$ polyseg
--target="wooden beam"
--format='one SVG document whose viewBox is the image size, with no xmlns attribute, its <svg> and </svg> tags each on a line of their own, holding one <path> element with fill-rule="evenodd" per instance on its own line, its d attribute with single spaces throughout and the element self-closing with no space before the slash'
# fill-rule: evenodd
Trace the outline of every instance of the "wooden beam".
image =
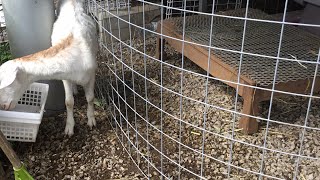
<svg viewBox="0 0 320 180">
<path fill-rule="evenodd" d="M 232 82 L 223 82 L 232 87 L 236 88 L 238 86 L 234 83 L 237 83 L 238 71 L 225 63 L 223 61 L 213 54 L 212 53 L 210 60 L 210 66 L 209 73 L 213 76 L 220 79 L 230 81 Z M 208 48 L 204 48 L 200 46 L 185 42 L 184 47 L 183 54 L 187 57 L 192 61 L 203 69 L 208 71 L 208 55 L 209 51 Z M 162 33 L 168 36 L 173 37 L 178 39 L 182 39 L 182 35 L 176 33 L 171 30 L 174 28 L 173 24 L 165 22 L 167 23 L 163 23 Z M 176 50 L 182 54 L 182 42 L 171 38 L 165 38 L 168 43 Z M 240 84 L 251 85 L 255 85 L 256 83 L 250 79 L 245 76 L 241 75 L 240 78 Z M 239 93 L 242 97 L 244 86 L 239 85 Z M 163 52 L 161 53 L 159 49 L 161 47 L 157 47 L 157 51 L 156 53 L 159 58 L 159 53 L 164 54 Z M 161 24 L 159 24 L 158 28 L 158 32 L 160 32 L 160 28 Z M 186 41 L 192 42 L 190 39 L 186 38 Z M 161 43 L 156 43 L 159 44 Z"/>
<path fill-rule="evenodd" d="M 259 105 L 258 105 L 261 101 L 270 100 L 271 96 L 271 91 L 262 90 L 241 85 L 239 85 L 239 89 L 238 94 L 243 97 L 244 100 L 242 113 L 247 115 L 256 116 L 259 112 Z M 164 38 L 167 43 L 171 46 L 177 51 L 181 53 L 183 52 L 185 56 L 203 69 L 208 71 L 208 57 L 209 49 L 200 46 L 185 42 L 184 45 L 184 49 L 182 49 L 182 42 L 171 38 Z M 232 87 L 236 88 L 238 86 L 236 84 L 238 76 L 238 70 L 233 68 L 224 62 L 218 57 L 212 53 L 210 57 L 210 62 L 209 73 L 213 76 L 222 80 L 226 80 L 231 82 L 223 82 Z M 305 94 L 310 94 L 312 83 L 312 78 L 308 79 L 303 79 L 295 81 L 276 83 L 275 90 L 287 92 Z M 258 123 L 256 119 L 243 115 L 240 119 L 239 125 L 243 130 L 244 134 L 252 134 L 258 131 Z M 160 32 L 160 28 L 162 24 L 162 34 L 178 39 L 182 39 L 182 35 L 175 31 L 175 26 L 170 21 L 167 21 L 159 23 L 157 31 Z M 257 86 L 255 81 L 243 75 L 240 75 L 240 84 L 255 86 Z M 156 57 L 160 59 L 164 54 L 164 52 L 161 52 L 161 46 L 165 46 L 160 41 L 160 37 L 158 37 L 156 53 Z M 317 77 L 314 89 L 315 93 L 320 91 L 320 77 Z M 274 97 L 283 96 L 287 94 L 279 93 L 274 93 Z M 185 38 L 185 41 L 193 42 L 191 39 Z M 264 87 L 268 89 L 272 89 L 272 85 Z"/>
<path fill-rule="evenodd" d="M 257 132 L 258 130 L 258 121 L 254 118 L 248 116 L 244 116 L 246 115 L 250 115 L 254 116 L 260 113 L 259 106 L 259 102 L 261 102 L 261 101 L 258 96 L 255 95 L 255 89 L 253 88 L 246 87 L 245 89 L 244 87 L 243 100 L 244 98 L 242 114 L 246 114 L 242 116 L 241 117 L 239 123 L 239 128 L 241 128 L 243 133 L 246 134 L 252 134 Z"/>
</svg>

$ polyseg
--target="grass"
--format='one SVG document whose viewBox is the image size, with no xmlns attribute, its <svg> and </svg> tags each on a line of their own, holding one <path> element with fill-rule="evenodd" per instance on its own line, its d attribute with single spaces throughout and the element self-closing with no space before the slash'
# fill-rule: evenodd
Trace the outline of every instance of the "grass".
<svg viewBox="0 0 320 180">
<path fill-rule="evenodd" d="M 9 43 L 5 42 L 4 43 L 0 43 L 0 64 L 1 64 L 11 59 L 12 57 L 10 52 L 10 48 Z"/>
</svg>

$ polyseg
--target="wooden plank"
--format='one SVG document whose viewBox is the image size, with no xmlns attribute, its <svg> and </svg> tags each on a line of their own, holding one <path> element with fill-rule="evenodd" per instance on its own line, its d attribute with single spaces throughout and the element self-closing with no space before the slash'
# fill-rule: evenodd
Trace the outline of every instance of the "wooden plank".
<svg viewBox="0 0 320 180">
<path fill-rule="evenodd" d="M 238 94 L 244 98 L 244 101 L 242 113 L 249 115 L 257 115 L 259 112 L 258 105 L 261 101 L 270 100 L 271 96 L 271 91 L 262 90 L 245 86 L 239 85 L 239 89 Z M 200 67 L 205 70 L 209 69 L 208 68 L 208 49 L 200 46 L 185 42 L 183 51 L 182 48 L 182 42 L 171 38 L 165 38 L 168 43 L 179 52 L 182 53 Z M 210 57 L 210 66 L 209 73 L 213 76 L 222 80 L 232 81 L 223 83 L 235 88 L 238 86 L 231 82 L 237 82 L 238 71 L 227 64 L 213 54 Z M 275 89 L 280 91 L 303 94 L 310 94 L 313 78 L 299 80 L 281 83 L 276 84 Z M 245 134 L 252 134 L 258 131 L 258 123 L 256 119 L 245 116 L 242 116 L 239 123 L 239 127 L 242 128 Z M 160 32 L 161 24 L 163 28 L 161 32 L 165 35 L 182 40 L 182 35 L 175 31 L 175 27 L 172 23 L 168 22 L 159 23 L 158 32 Z M 243 75 L 240 75 L 240 84 L 256 86 L 256 83 L 251 79 Z M 320 77 L 317 77 L 314 89 L 314 93 L 320 92 Z M 159 59 L 160 55 L 164 55 L 160 51 L 161 44 L 157 41 L 157 56 Z M 287 95 L 282 93 L 274 93 L 274 96 L 277 97 Z M 272 89 L 272 84 L 264 88 Z M 192 40 L 188 38 L 185 38 L 186 41 L 192 42 Z"/>
<path fill-rule="evenodd" d="M 275 89 L 275 90 L 287 92 L 292 93 L 296 93 L 309 95 L 311 90 L 312 84 L 313 79 L 309 78 L 311 79 L 303 79 L 295 81 L 286 82 L 276 84 Z M 257 90 L 255 95 L 260 97 L 261 101 L 270 100 L 271 95 L 271 91 L 261 90 Z M 314 94 L 319 93 L 320 89 L 320 77 L 316 77 L 316 79 L 314 89 Z M 274 92 L 274 96 L 276 97 L 280 97 L 285 96 L 288 94 Z M 268 86 L 263 88 L 272 89 L 272 85 L 270 85 Z"/>
<path fill-rule="evenodd" d="M 6 180 L 6 174 L 3 168 L 2 162 L 0 160 L 0 180 Z"/>
<path fill-rule="evenodd" d="M 255 115 L 259 114 L 259 107 L 258 105 L 261 100 L 260 101 L 259 96 L 256 96 L 255 93 L 255 89 L 253 88 L 246 87 L 245 89 L 244 87 L 243 99 L 244 97 L 243 108 L 242 113 L 248 115 Z M 254 118 L 253 118 L 246 116 L 242 115 L 239 122 L 239 128 L 241 128 L 243 133 L 246 134 L 252 134 L 257 132 L 258 130 L 258 121 Z"/>
<path fill-rule="evenodd" d="M 22 167 L 22 163 L 15 152 L 12 148 L 11 145 L 1 131 L 0 132 L 0 146 L 2 150 L 9 160 L 14 168 L 18 169 Z"/>
<path fill-rule="evenodd" d="M 213 76 L 220 79 L 230 81 L 232 82 L 223 82 L 232 87 L 236 88 L 236 84 L 238 75 L 238 70 L 232 68 L 217 57 L 212 54 L 210 58 L 210 66 L 209 73 Z M 203 69 L 206 70 L 208 69 L 208 52 L 209 54 L 208 48 L 204 48 L 190 43 L 185 42 L 183 54 Z M 173 25 L 170 23 L 163 23 L 162 33 L 168 36 L 173 37 L 178 39 L 182 39 L 182 35 L 176 33 L 172 31 Z M 171 38 L 165 38 L 168 43 L 179 52 L 182 53 L 182 42 Z M 254 81 L 242 75 L 240 77 L 240 83 L 248 85 L 255 85 Z M 243 90 L 244 86 L 239 85 L 239 95 L 242 96 L 243 94 Z M 161 23 L 158 27 L 158 32 L 160 32 Z M 186 38 L 185 40 L 192 42 L 190 39 Z"/>
</svg>

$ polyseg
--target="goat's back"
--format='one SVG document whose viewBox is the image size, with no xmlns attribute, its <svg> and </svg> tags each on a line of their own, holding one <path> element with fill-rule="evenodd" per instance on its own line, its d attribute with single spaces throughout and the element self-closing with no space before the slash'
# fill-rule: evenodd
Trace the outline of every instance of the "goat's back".
<svg viewBox="0 0 320 180">
<path fill-rule="evenodd" d="M 83 6 L 83 0 L 61 0 L 58 5 L 57 10 L 58 8 L 58 18 L 54 24 L 52 36 L 52 44 L 53 46 L 57 44 L 62 40 L 68 37 L 72 33 L 77 43 L 84 49 L 89 50 L 91 54 L 95 55 L 97 51 L 98 47 L 97 37 L 96 30 L 96 26 L 94 20 L 89 16 L 85 12 Z"/>
</svg>

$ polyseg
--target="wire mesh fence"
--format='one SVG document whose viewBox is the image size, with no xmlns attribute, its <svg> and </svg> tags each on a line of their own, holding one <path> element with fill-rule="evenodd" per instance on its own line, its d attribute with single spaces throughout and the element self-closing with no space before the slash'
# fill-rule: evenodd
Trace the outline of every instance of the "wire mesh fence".
<svg viewBox="0 0 320 180">
<path fill-rule="evenodd" d="M 187 9 L 188 1 L 181 1 L 182 7 L 171 6 L 162 0 L 158 2 L 138 0 L 134 3 L 128 0 L 126 8 L 108 9 L 99 2 L 92 0 L 88 5 L 88 11 L 95 19 L 99 30 L 100 40 L 99 68 L 96 83 L 96 94 L 100 104 L 111 114 L 111 122 L 120 141 L 132 160 L 144 176 L 149 179 L 303 179 L 315 179 L 320 177 L 320 125 L 319 96 L 320 84 L 318 72 L 318 66 L 320 59 L 320 38 L 316 33 L 320 28 L 319 22 L 308 19 L 308 6 L 316 6 L 308 3 L 304 8 L 289 1 L 281 1 L 274 12 L 268 5 L 259 6 L 260 1 L 241 1 L 239 6 L 221 10 L 213 8 L 218 1 L 213 1 L 209 9 L 202 11 Z M 169 9 L 181 12 L 182 16 L 166 18 Z"/>
<path fill-rule="evenodd" d="M 179 0 L 169 0 L 165 3 L 165 5 L 171 8 L 166 9 L 166 18 L 169 18 L 173 16 L 183 16 L 184 12 L 179 9 L 184 9 L 184 2 L 185 4 L 185 10 L 193 11 L 199 11 L 204 10 L 204 8 L 208 9 L 212 8 L 212 4 L 213 5 L 211 1 L 205 2 L 205 4 L 199 2 L 203 2 L 205 1 L 193 0 L 189 0 L 185 1 Z M 219 0 L 214 3 L 215 10 L 220 10 L 224 9 L 225 10 L 232 9 L 236 9 L 241 7 L 241 1 L 239 0 Z M 175 8 L 177 9 L 172 9 Z M 178 9 L 180 10 L 175 10 Z"/>
<path fill-rule="evenodd" d="M 7 36 L 5 23 L 3 9 L 2 5 L 2 1 L 0 1 L 0 43 L 6 41 L 7 41 Z"/>
</svg>

